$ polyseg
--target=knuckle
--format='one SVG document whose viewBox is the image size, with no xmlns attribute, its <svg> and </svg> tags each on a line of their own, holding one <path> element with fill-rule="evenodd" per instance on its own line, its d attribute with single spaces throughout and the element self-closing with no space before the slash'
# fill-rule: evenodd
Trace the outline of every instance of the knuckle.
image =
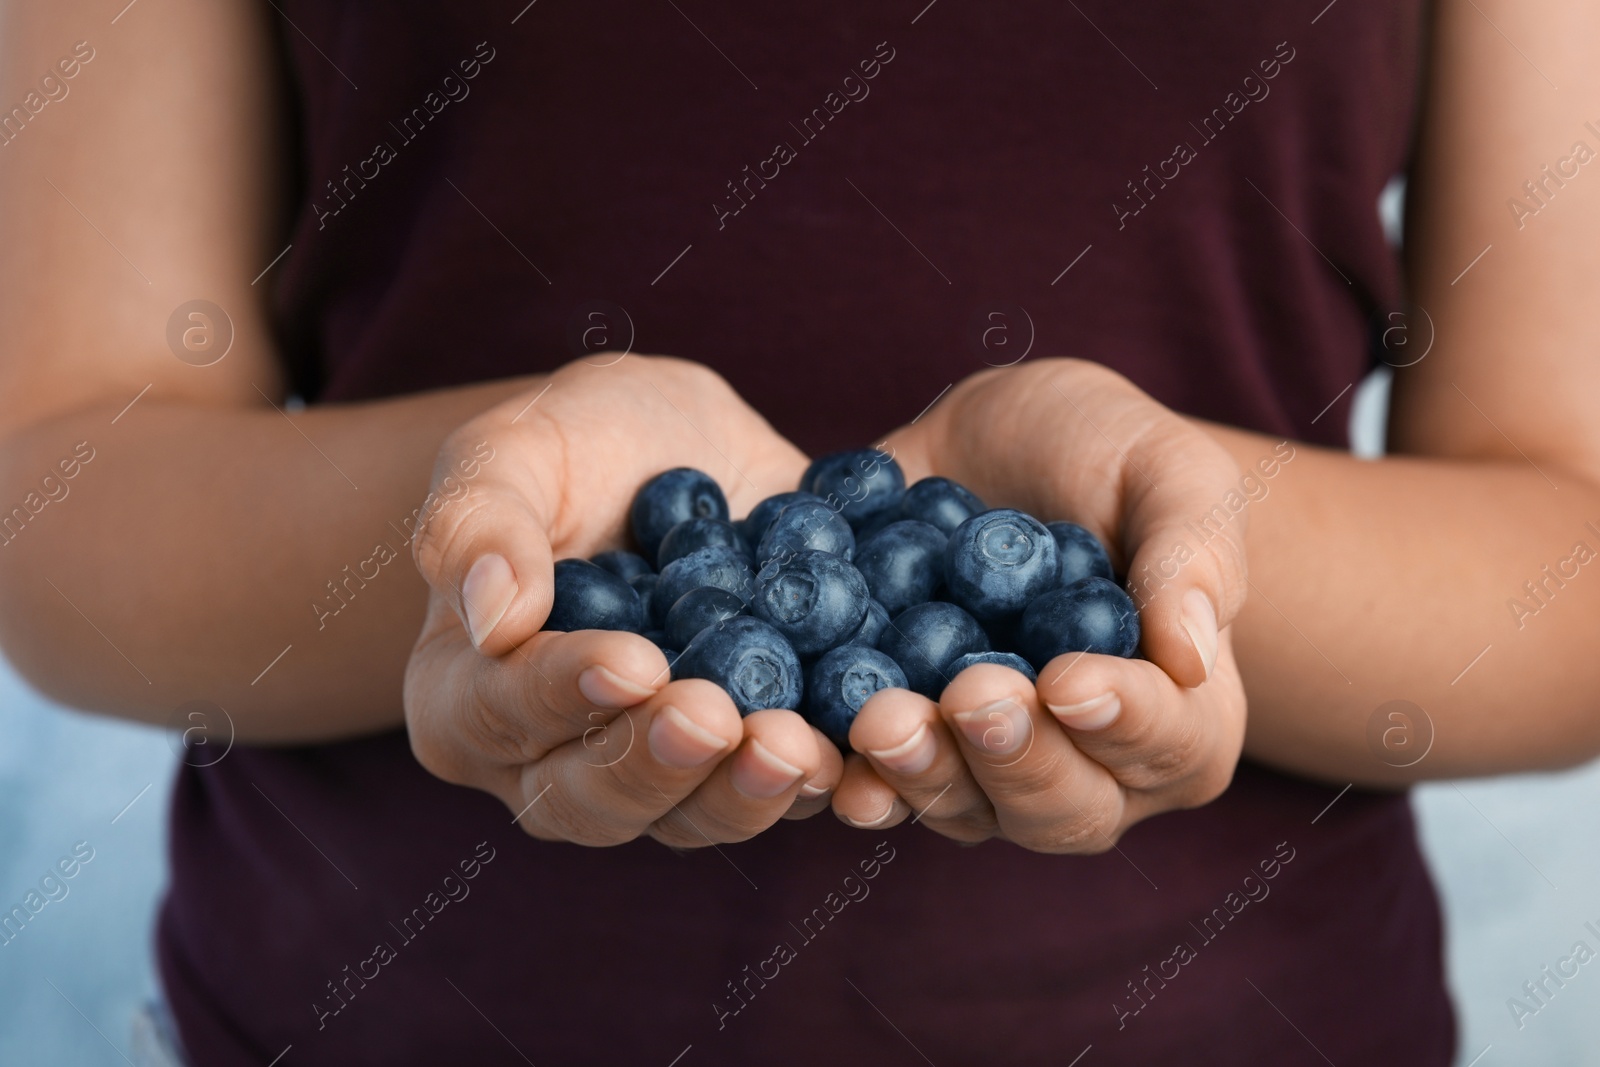
<svg viewBox="0 0 1600 1067">
<path fill-rule="evenodd" d="M 1087 806 L 1081 805 L 1062 818 L 1031 827 L 1017 843 L 1034 851 L 1061 854 L 1096 855 L 1109 851 L 1114 847 L 1120 835 L 1117 814 L 1105 803 L 1096 803 Z"/>
<path fill-rule="evenodd" d="M 626 843 L 637 836 L 635 829 L 605 806 L 590 802 L 570 790 L 553 790 L 529 815 L 537 815 L 537 822 L 554 833 L 562 840 L 590 847 L 604 847 Z"/>
<path fill-rule="evenodd" d="M 995 798 L 997 804 L 1017 804 L 1035 801 L 1050 805 L 1059 800 L 1058 785 L 1068 779 L 1069 767 L 1065 753 L 1047 750 L 1031 758 L 1025 758 L 1008 767 L 996 768 L 993 772 L 993 782 L 985 787 L 991 798 Z"/>
<path fill-rule="evenodd" d="M 998 790 L 991 786 L 988 790 L 971 779 L 952 783 L 942 781 L 896 785 L 891 779 L 890 783 L 899 794 L 901 801 L 913 813 L 906 819 L 939 826 L 941 834 L 949 827 L 964 826 L 974 833 L 992 836 L 998 829 L 995 807 L 990 795 Z"/>
<path fill-rule="evenodd" d="M 468 786 L 474 784 L 469 763 L 463 759 L 455 746 L 445 744 L 438 731 L 414 722 L 409 726 L 408 731 L 411 751 L 418 764 L 431 775 L 452 785 Z"/>
<path fill-rule="evenodd" d="M 465 562 L 456 559 L 463 544 L 472 533 L 483 526 L 489 502 L 480 494 L 461 493 L 456 496 L 437 496 L 431 490 L 417 514 L 412 549 L 414 562 L 424 578 L 433 583 L 447 577 L 452 565 Z"/>
<path fill-rule="evenodd" d="M 937 819 L 928 818 L 920 820 L 936 833 L 963 844 L 977 844 L 995 837 L 999 832 L 999 825 L 993 811 L 978 811 L 974 810 L 957 816 Z"/>
<path fill-rule="evenodd" d="M 734 843 L 748 840 L 770 827 L 781 813 L 746 809 L 746 802 L 729 801 L 705 808 L 693 819 L 693 824 L 705 833 L 702 841 L 708 839 L 715 844 Z"/>
<path fill-rule="evenodd" d="M 1158 721 L 1156 716 L 1145 717 L 1132 732 L 1117 743 L 1115 752 L 1107 760 L 1119 782 L 1129 788 L 1148 790 L 1166 787 L 1191 777 L 1203 763 L 1205 736 L 1198 716 L 1181 714 L 1170 721 Z"/>
<path fill-rule="evenodd" d="M 711 844 L 704 836 L 694 832 L 684 823 L 669 813 L 650 827 L 648 831 L 648 836 L 667 847 L 680 850 L 703 848 Z"/>
<path fill-rule="evenodd" d="M 648 821 L 672 806 L 671 797 L 654 782 L 645 777 L 640 762 L 630 758 L 626 758 L 609 767 L 597 769 L 599 773 L 607 774 L 609 779 L 603 788 L 608 808 L 614 812 L 638 817 L 640 821 Z"/>
<path fill-rule="evenodd" d="M 1177 796 L 1177 805 L 1184 808 L 1200 807 L 1217 799 L 1230 787 L 1234 776 L 1236 765 L 1228 760 L 1215 760 L 1202 763 L 1184 783 Z"/>
<path fill-rule="evenodd" d="M 654 361 L 657 365 L 669 370 L 682 377 L 685 385 L 692 388 L 725 391 L 731 391 L 732 387 L 724 376 L 709 366 L 695 361 L 672 357 L 656 357 Z"/>
<path fill-rule="evenodd" d="M 489 760 L 499 764 L 516 765 L 531 763 L 543 754 L 530 736 L 524 724 L 506 713 L 484 690 L 485 671 L 480 671 L 475 676 L 473 689 L 456 709 L 449 726 L 461 736 L 470 748 Z"/>
</svg>

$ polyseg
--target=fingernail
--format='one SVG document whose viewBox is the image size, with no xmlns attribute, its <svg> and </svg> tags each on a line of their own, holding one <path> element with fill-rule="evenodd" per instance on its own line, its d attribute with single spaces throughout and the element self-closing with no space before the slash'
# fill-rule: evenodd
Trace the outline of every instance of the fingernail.
<svg viewBox="0 0 1600 1067">
<path fill-rule="evenodd" d="M 1047 704 L 1047 709 L 1069 728 L 1082 731 L 1098 730 L 1109 726 L 1120 715 L 1120 699 L 1115 692 L 1107 692 L 1090 700 L 1074 704 L 1061 705 Z"/>
<path fill-rule="evenodd" d="M 895 811 L 895 804 L 891 801 L 887 809 L 876 819 L 869 821 L 859 821 L 848 816 L 841 815 L 843 821 L 855 828 L 864 830 L 877 828 L 889 820 Z"/>
<path fill-rule="evenodd" d="M 823 795 L 828 791 L 823 788 L 809 784 L 802 785 L 799 791 L 799 795 L 808 799 L 813 799 Z"/>
<path fill-rule="evenodd" d="M 802 769 L 789 764 L 774 755 L 758 741 L 752 740 L 747 747 L 747 752 L 736 757 L 730 776 L 734 789 L 752 799 L 769 799 L 784 792 L 800 780 L 804 773 Z"/>
<path fill-rule="evenodd" d="M 934 760 L 937 749 L 936 743 L 925 722 L 918 726 L 915 732 L 903 744 L 885 749 L 868 750 L 869 755 L 890 770 L 900 774 L 911 775 L 918 774 L 926 770 Z"/>
<path fill-rule="evenodd" d="M 1001 700 L 974 710 L 955 714 L 953 718 L 971 744 L 976 748 L 995 755 L 1006 755 L 1023 747 L 1031 735 L 1031 722 L 1026 710 L 1015 700 Z"/>
<path fill-rule="evenodd" d="M 678 709 L 669 705 L 656 714 L 647 733 L 647 742 L 652 755 L 660 762 L 677 769 L 691 769 L 702 765 L 729 747 L 729 742 L 711 733 L 692 721 Z"/>
<path fill-rule="evenodd" d="M 462 585 L 463 614 L 474 646 L 480 648 L 487 637 L 499 623 L 517 595 L 518 587 L 511 567 L 503 556 L 492 552 L 477 559 L 470 569 Z"/>
<path fill-rule="evenodd" d="M 1198 589 L 1192 589 L 1184 594 L 1181 603 L 1180 622 L 1188 634 L 1202 661 L 1206 678 L 1210 676 L 1215 663 L 1218 649 L 1218 630 L 1216 613 L 1208 597 Z"/>
<path fill-rule="evenodd" d="M 603 666 L 595 665 L 580 673 L 577 682 L 581 694 L 591 703 L 601 707 L 612 708 L 630 707 L 651 696 L 656 690 L 628 681 Z"/>
</svg>

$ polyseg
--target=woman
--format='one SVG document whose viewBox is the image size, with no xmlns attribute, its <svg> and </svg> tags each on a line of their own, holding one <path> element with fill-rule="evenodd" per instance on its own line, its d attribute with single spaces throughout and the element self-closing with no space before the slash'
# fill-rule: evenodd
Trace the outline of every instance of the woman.
<svg viewBox="0 0 1600 1067">
<path fill-rule="evenodd" d="M 59 701 L 199 732 L 173 793 L 172 882 L 157 937 L 176 1054 L 194 1063 L 768 1062 L 1449 1063 L 1453 1042 L 1435 903 L 1401 792 L 1415 778 L 1566 765 L 1594 754 L 1592 633 L 1600 600 L 1576 575 L 1596 542 L 1595 321 L 1584 309 L 1600 208 L 1585 184 L 1594 14 L 1577 4 L 1082 6 L 742 9 L 729 6 L 232 4 L 150 0 L 120 10 L 10 5 L 3 31 L 6 76 L 4 344 L 4 647 L 28 678 Z M 680 464 L 710 471 L 740 514 L 828 449 L 882 443 L 914 479 L 938 471 L 999 502 L 1085 523 L 1109 540 L 1143 609 L 1146 661 L 1063 657 L 1031 689 L 1000 668 L 973 668 L 933 701 L 889 691 L 863 709 L 845 760 L 791 712 L 737 713 L 705 682 L 667 680 L 659 651 L 629 634 L 541 634 L 552 560 L 621 544 L 627 499 L 649 474 Z M 1350 387 L 1378 354 L 1397 365 L 1388 461 L 1360 463 L 1343 450 Z M 1384 241 L 1374 201 L 1396 172 L 1412 182 L 1404 263 Z"/>
</svg>

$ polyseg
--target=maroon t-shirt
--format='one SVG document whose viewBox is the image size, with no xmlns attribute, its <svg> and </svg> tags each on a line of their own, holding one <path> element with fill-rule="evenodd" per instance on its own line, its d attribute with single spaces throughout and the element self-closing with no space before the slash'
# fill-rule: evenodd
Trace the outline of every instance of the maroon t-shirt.
<svg viewBox="0 0 1600 1067">
<path fill-rule="evenodd" d="M 1303 441 L 1342 445 L 1350 385 L 1369 367 L 1371 323 L 1402 296 L 1374 208 L 1380 188 L 1407 164 L 1423 26 L 1419 1 L 1160 3 L 863 4 L 476 0 L 443 4 L 284 0 L 279 25 L 298 95 L 302 187 L 290 254 L 269 274 L 291 374 L 313 403 L 358 400 L 547 369 L 601 344 L 696 358 L 717 368 L 782 431 L 811 452 L 872 442 L 983 365 L 1065 354 L 1110 364 L 1176 410 Z M 201 1064 L 310 1063 L 988 1064 L 1111 1064 L 1447 1064 L 1454 1040 L 1442 979 L 1439 916 L 1405 798 L 1305 782 L 1247 763 L 1217 803 L 1148 820 L 1100 857 L 1040 856 L 999 841 L 965 848 L 917 826 L 861 833 L 825 814 L 716 849 L 675 852 L 648 840 L 601 850 L 528 840 L 491 797 L 432 779 L 398 732 L 333 746 L 236 750 L 212 768 L 182 768 L 172 810 L 173 881 L 158 931 L 162 975 L 190 1055 Z"/>
</svg>

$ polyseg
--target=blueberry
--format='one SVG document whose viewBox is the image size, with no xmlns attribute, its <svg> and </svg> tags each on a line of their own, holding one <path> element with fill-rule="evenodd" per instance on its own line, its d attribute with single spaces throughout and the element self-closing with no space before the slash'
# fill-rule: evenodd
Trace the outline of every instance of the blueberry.
<svg viewBox="0 0 1600 1067">
<path fill-rule="evenodd" d="M 1036 668 L 1042 670 L 1050 660 L 1065 653 L 1078 651 L 1131 658 L 1139 643 L 1140 627 L 1137 611 L 1130 597 L 1114 582 L 1098 577 L 1088 577 L 1065 587 L 1047 592 L 1029 604 L 1023 615 L 1017 636 L 1018 649 Z"/>
<path fill-rule="evenodd" d="M 821 499 L 814 494 L 803 491 L 794 491 L 777 494 L 766 498 L 756 505 L 742 522 L 741 532 L 750 546 L 754 547 L 758 545 L 766 531 L 781 510 L 790 504 L 805 500 L 820 503 Z"/>
<path fill-rule="evenodd" d="M 657 628 L 645 630 L 642 636 L 649 640 L 659 648 L 664 651 L 681 647 L 668 641 L 665 631 Z"/>
<path fill-rule="evenodd" d="M 907 688 L 907 678 L 899 665 L 885 653 L 860 645 L 848 644 L 830 650 L 812 666 L 806 677 L 805 719 L 820 730 L 842 749 L 849 751 L 848 735 L 851 725 L 863 704 L 877 691 L 887 688 Z"/>
<path fill-rule="evenodd" d="M 874 448 L 830 454 L 813 462 L 802 477 L 800 489 L 814 493 L 839 510 L 850 525 L 855 527 L 883 511 L 897 506 L 905 490 L 904 474 L 891 456 Z"/>
<path fill-rule="evenodd" d="M 653 569 L 648 561 L 638 554 L 624 550 L 610 550 L 598 554 L 591 558 L 591 562 L 631 583 L 634 578 L 653 573 Z"/>
<path fill-rule="evenodd" d="M 761 569 L 756 580 L 756 592 L 751 602 L 751 614 L 777 628 L 788 640 L 798 654 L 809 657 L 842 643 L 860 627 L 867 610 L 869 595 L 865 580 L 855 568 L 834 554 L 818 551 L 801 551 L 786 560 L 774 559 Z"/>
<path fill-rule="evenodd" d="M 851 559 L 855 546 L 855 539 L 848 523 L 835 510 L 820 502 L 801 500 L 784 507 L 768 526 L 757 547 L 756 558 L 759 564 L 807 550 L 831 553 L 847 561 Z"/>
<path fill-rule="evenodd" d="M 1070 522 L 1053 522 L 1046 525 L 1057 545 L 1059 584 L 1064 587 L 1084 578 L 1094 576 L 1114 581 L 1114 573 L 1107 552 L 1099 540 L 1084 527 Z"/>
<path fill-rule="evenodd" d="M 961 523 L 986 509 L 979 498 L 964 487 L 946 478 L 934 476 L 921 479 L 906 490 L 899 507 L 900 517 L 929 523 L 948 534 L 954 531 Z"/>
<path fill-rule="evenodd" d="M 1037 683 L 1037 672 L 1025 659 L 1014 653 L 990 651 L 992 652 L 971 653 L 964 655 L 953 661 L 949 668 L 952 678 L 968 667 L 978 663 L 991 663 L 1012 668 L 1027 677 L 1030 683 Z"/>
<path fill-rule="evenodd" d="M 555 562 L 552 607 L 544 626 L 545 630 L 568 631 L 597 629 L 639 632 L 644 629 L 644 611 L 638 595 L 625 580 L 598 566 L 583 559 L 565 559 Z"/>
<path fill-rule="evenodd" d="M 681 656 L 680 650 L 670 648 L 662 648 L 661 650 L 667 662 L 669 672 L 675 668 L 678 660 Z"/>
<path fill-rule="evenodd" d="M 651 572 L 636 576 L 627 581 L 639 597 L 642 605 L 647 625 L 658 629 L 663 623 L 664 617 L 655 610 L 653 595 L 655 589 L 659 582 L 659 575 Z"/>
<path fill-rule="evenodd" d="M 852 527 L 858 544 L 865 541 L 892 523 L 900 521 L 902 517 L 898 507 L 883 510 Z"/>
<path fill-rule="evenodd" d="M 722 546 L 709 546 L 695 551 L 669 564 L 661 573 L 652 595 L 651 609 L 663 622 L 670 607 L 683 595 L 693 589 L 709 586 L 727 590 L 747 603 L 755 589 L 755 575 L 749 563 L 739 551 Z"/>
<path fill-rule="evenodd" d="M 679 598 L 667 612 L 665 620 L 665 636 L 669 645 L 682 650 L 703 630 L 745 612 L 746 605 L 737 595 L 720 588 L 707 586 L 691 590 Z"/>
<path fill-rule="evenodd" d="M 872 596 L 893 616 L 911 606 L 928 601 L 944 577 L 944 552 L 948 538 L 943 532 L 925 522 L 904 520 L 893 522 L 858 545 L 853 562 L 866 580 Z"/>
<path fill-rule="evenodd" d="M 989 651 L 989 639 L 977 621 L 956 605 L 943 602 L 930 602 L 911 607 L 893 618 L 879 641 L 879 649 L 891 657 L 904 671 L 911 689 L 935 700 L 953 675 L 950 669 L 955 660 L 969 653 Z"/>
<path fill-rule="evenodd" d="M 633 535 L 646 559 L 655 559 L 661 540 L 672 527 L 687 519 L 701 517 L 728 519 L 729 512 L 725 497 L 717 483 L 704 473 L 690 468 L 674 468 L 652 478 L 637 493 L 632 504 L 630 516 Z"/>
<path fill-rule="evenodd" d="M 803 687 L 800 663 L 795 651 L 778 631 L 763 621 L 749 616 L 738 616 L 703 631 L 684 648 L 673 666 L 673 678 L 699 678 L 711 681 L 725 689 L 742 715 L 757 710 L 772 708 L 799 709 Z"/>
<path fill-rule="evenodd" d="M 1034 598 L 1057 585 L 1058 569 L 1056 543 L 1048 530 L 1034 518 L 1014 509 L 994 509 L 965 520 L 949 537 L 945 557 L 945 578 L 951 599 L 983 622 L 1000 621 L 1019 614 Z"/>
<path fill-rule="evenodd" d="M 865 645 L 869 647 L 876 647 L 890 620 L 890 616 L 886 609 L 876 600 L 868 600 L 867 610 L 860 625 L 853 634 L 846 638 L 844 643 Z"/>
<path fill-rule="evenodd" d="M 683 521 L 672 527 L 663 537 L 657 551 L 657 562 L 661 568 L 697 549 L 718 545 L 735 549 L 749 557 L 749 550 L 744 540 L 732 523 L 723 519 L 698 517 Z"/>
</svg>

